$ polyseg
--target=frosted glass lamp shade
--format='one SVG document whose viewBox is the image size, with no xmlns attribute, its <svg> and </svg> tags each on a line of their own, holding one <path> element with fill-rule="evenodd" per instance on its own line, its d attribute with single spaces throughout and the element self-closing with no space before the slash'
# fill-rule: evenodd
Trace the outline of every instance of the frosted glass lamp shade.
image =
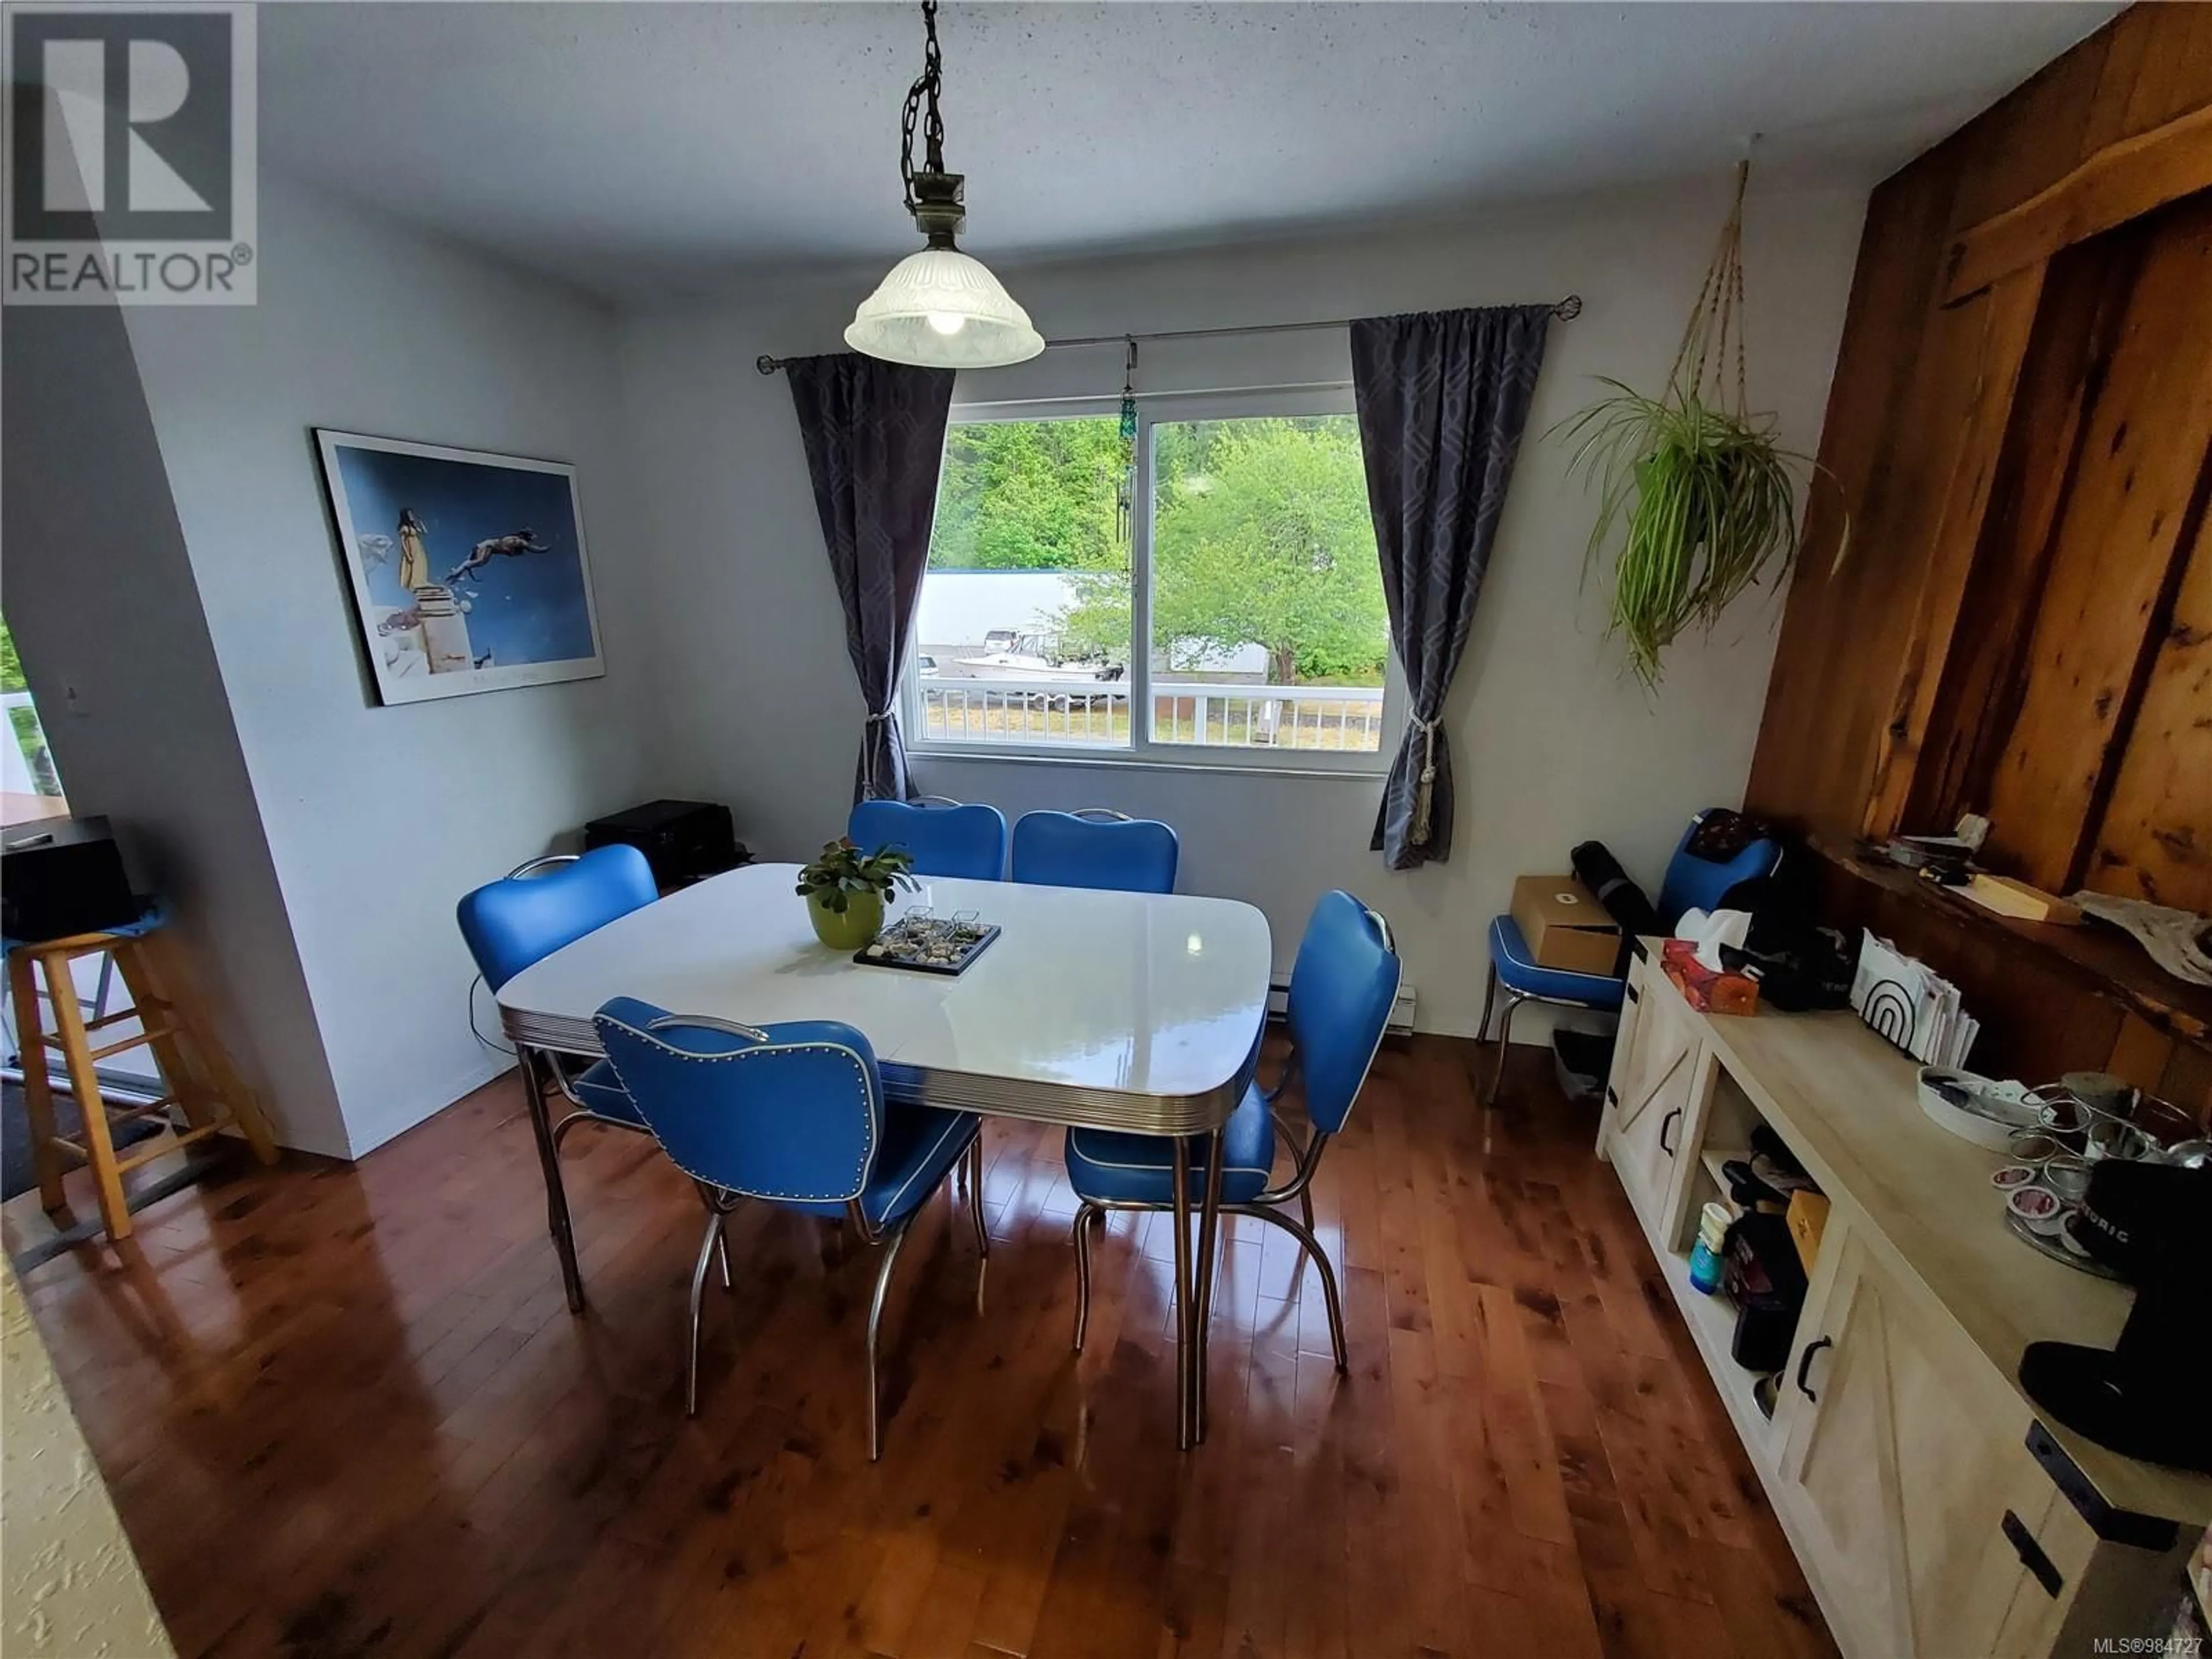
<svg viewBox="0 0 2212 1659">
<path fill-rule="evenodd" d="M 1026 313 L 983 264 L 955 249 L 931 247 L 902 259 L 859 307 L 843 337 L 854 350 L 881 359 L 916 366 L 968 368 L 998 367 L 1025 361 L 1042 352 L 1045 343 Z"/>
</svg>

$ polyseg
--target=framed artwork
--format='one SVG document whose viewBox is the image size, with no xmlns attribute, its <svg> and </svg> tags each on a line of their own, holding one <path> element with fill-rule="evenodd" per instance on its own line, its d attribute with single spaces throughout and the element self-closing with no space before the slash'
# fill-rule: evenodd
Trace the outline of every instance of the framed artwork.
<svg viewBox="0 0 2212 1659">
<path fill-rule="evenodd" d="M 574 467 L 566 464 L 315 428 L 322 468 L 362 637 L 380 700 L 386 705 L 601 676 L 604 672 Z"/>
</svg>

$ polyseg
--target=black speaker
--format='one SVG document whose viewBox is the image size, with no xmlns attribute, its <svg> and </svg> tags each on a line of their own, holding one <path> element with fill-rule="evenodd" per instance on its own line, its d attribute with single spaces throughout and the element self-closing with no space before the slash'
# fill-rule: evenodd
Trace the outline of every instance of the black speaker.
<svg viewBox="0 0 2212 1659">
<path fill-rule="evenodd" d="M 589 823 L 585 829 L 586 851 L 616 843 L 633 846 L 644 853 L 658 884 L 665 890 L 682 887 L 751 861 L 750 853 L 735 839 L 731 810 L 720 804 L 665 799 L 647 803 Z"/>
<path fill-rule="evenodd" d="M 107 820 L 102 817 L 49 819 L 11 827 L 0 838 L 0 930 L 11 942 L 31 943 L 122 927 L 137 920 L 144 907 L 133 891 Z"/>
</svg>

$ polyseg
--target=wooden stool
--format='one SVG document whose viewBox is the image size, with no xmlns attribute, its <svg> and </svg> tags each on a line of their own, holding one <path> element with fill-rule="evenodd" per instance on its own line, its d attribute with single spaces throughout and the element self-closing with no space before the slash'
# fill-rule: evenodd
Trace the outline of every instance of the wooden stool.
<svg viewBox="0 0 2212 1659">
<path fill-rule="evenodd" d="M 162 928 L 159 908 L 128 927 L 10 947 L 8 962 L 34 1160 L 42 1202 L 50 1213 L 64 1206 L 64 1153 L 92 1167 L 102 1220 L 111 1240 L 128 1237 L 133 1226 L 121 1179 L 125 1172 L 235 1125 L 263 1164 L 274 1164 L 277 1153 L 265 1119 L 215 1035 L 204 1006 Z M 111 1109 L 100 1092 L 95 1068 L 100 1060 L 143 1044 L 152 1048 L 168 1092 L 156 1102 Z M 134 1006 L 88 1021 L 83 1017 L 70 967 L 76 958 L 110 951 Z M 182 1108 L 189 1127 L 167 1142 L 118 1161 L 110 1127 L 153 1116 L 173 1105 Z M 82 1143 L 60 1136 L 56 1128 L 46 1049 L 60 1052 L 84 1126 Z M 93 1033 L 137 1018 L 143 1032 L 94 1048 Z M 33 965 L 42 972 L 56 1031 L 44 1031 Z"/>
</svg>

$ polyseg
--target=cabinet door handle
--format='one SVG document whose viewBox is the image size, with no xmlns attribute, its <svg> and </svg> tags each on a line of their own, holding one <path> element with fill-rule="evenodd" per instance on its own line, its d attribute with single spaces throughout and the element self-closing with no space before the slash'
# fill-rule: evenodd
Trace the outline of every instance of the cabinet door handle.
<svg viewBox="0 0 2212 1659">
<path fill-rule="evenodd" d="M 1825 1335 L 1807 1346 L 1802 1352 L 1795 1380 L 1796 1387 L 1809 1401 L 1817 1403 L 1818 1395 L 1808 1384 L 1809 1369 L 1815 1355 L 1822 1350 L 1832 1347 L 1833 1340 Z"/>
<path fill-rule="evenodd" d="M 1640 994 L 1637 986 L 1631 981 L 1625 986 L 1625 994 L 1626 1000 L 1632 1003 L 1640 1002 Z"/>
<path fill-rule="evenodd" d="M 1615 1110 L 1619 1109 L 1619 1098 L 1616 1091 L 1609 1085 L 1605 1089 L 1605 1097 L 1607 1103 Z"/>
<path fill-rule="evenodd" d="M 2056 1600 L 2064 1587 L 2064 1578 L 2024 1523 L 2008 1509 L 2002 1516 L 2001 1528 L 2024 1566 L 2049 1595 Z"/>
<path fill-rule="evenodd" d="M 1659 1143 L 1663 1152 L 1671 1157 L 1676 1155 L 1677 1148 L 1669 1144 L 1667 1136 L 1669 1127 L 1679 1121 L 1682 1115 L 1682 1108 L 1677 1107 L 1669 1110 L 1662 1120 L 1659 1133 Z"/>
</svg>

